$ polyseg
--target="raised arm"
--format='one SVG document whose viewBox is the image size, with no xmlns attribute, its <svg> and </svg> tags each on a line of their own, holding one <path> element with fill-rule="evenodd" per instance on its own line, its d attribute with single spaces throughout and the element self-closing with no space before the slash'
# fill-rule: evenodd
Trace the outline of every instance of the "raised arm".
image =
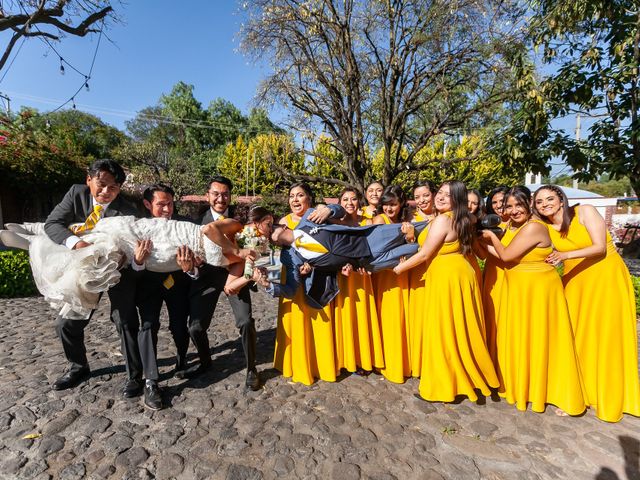
<svg viewBox="0 0 640 480">
<path fill-rule="evenodd" d="M 580 258 L 591 258 L 605 255 L 607 250 L 606 241 L 606 226 L 604 220 L 595 207 L 591 205 L 583 205 L 575 207 L 579 209 L 580 221 L 586 228 L 593 245 L 579 249 L 563 252 L 555 251 L 546 258 L 548 263 L 556 264 L 567 259 Z"/>
<path fill-rule="evenodd" d="M 218 245 L 222 248 L 222 253 L 231 261 L 255 260 L 257 255 L 253 250 L 245 249 L 240 249 L 231 238 L 242 229 L 242 224 L 232 219 L 219 220 L 221 221 L 212 222 L 203 227 L 202 231 L 210 240 Z"/>
<path fill-rule="evenodd" d="M 482 238 L 490 242 L 491 246 L 496 256 L 505 262 L 517 261 L 534 248 L 537 247 L 545 247 L 551 245 L 549 234 L 547 228 L 543 225 L 537 222 L 533 222 L 524 226 L 515 236 L 506 248 L 494 233 L 489 230 L 482 230 Z"/>
<path fill-rule="evenodd" d="M 445 215 L 440 215 L 431 223 L 427 237 L 424 243 L 418 252 L 409 259 L 399 264 L 393 270 L 397 275 L 431 259 L 437 252 L 443 244 L 451 227 L 451 221 L 449 217 Z"/>
</svg>

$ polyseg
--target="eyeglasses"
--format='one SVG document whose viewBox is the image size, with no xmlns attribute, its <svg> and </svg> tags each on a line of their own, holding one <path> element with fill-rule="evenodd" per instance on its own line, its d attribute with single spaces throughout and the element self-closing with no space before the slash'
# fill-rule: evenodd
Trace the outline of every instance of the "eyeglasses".
<svg viewBox="0 0 640 480">
<path fill-rule="evenodd" d="M 221 197 L 226 198 L 230 198 L 231 195 L 230 192 L 222 192 L 212 191 L 208 191 L 208 194 L 215 198 Z"/>
</svg>

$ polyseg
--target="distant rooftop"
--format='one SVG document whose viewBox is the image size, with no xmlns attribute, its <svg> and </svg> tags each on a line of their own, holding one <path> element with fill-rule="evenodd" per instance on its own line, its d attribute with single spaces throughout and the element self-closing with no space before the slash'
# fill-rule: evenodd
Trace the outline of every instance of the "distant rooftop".
<svg viewBox="0 0 640 480">
<path fill-rule="evenodd" d="M 570 187 L 560 186 L 560 187 L 565 193 L 569 199 L 599 198 L 606 198 L 601 195 L 596 193 L 580 189 Z M 525 186 L 530 189 L 533 194 L 538 189 L 544 185 L 539 184 L 529 184 Z"/>
</svg>

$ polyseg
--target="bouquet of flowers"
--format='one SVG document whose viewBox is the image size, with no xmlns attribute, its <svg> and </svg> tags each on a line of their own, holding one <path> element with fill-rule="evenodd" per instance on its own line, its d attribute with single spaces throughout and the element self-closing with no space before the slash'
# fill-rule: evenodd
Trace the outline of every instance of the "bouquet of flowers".
<svg viewBox="0 0 640 480">
<path fill-rule="evenodd" d="M 236 234 L 236 242 L 240 248 L 246 248 L 255 250 L 258 254 L 263 255 L 267 254 L 270 251 L 269 240 L 258 232 L 258 231 L 253 225 L 248 225 L 243 228 L 243 230 Z M 244 275 L 245 278 L 252 278 L 254 271 L 254 264 L 251 262 L 245 262 Z"/>
</svg>

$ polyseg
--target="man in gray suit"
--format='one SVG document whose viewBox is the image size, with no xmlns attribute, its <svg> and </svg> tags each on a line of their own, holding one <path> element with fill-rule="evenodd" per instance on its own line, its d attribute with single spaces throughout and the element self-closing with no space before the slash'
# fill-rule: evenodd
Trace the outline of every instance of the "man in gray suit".
<svg viewBox="0 0 640 480">
<path fill-rule="evenodd" d="M 89 167 L 85 184 L 73 185 L 61 201 L 50 214 L 45 223 L 45 231 L 51 240 L 72 249 L 80 249 L 89 245 L 74 233 L 91 230 L 101 218 L 124 215 L 138 215 L 138 210 L 119 195 L 121 187 L 125 180 L 125 172 L 119 164 L 112 160 L 98 160 Z M 90 321 L 65 318 L 61 314 L 57 320 L 56 329 L 62 344 L 65 355 L 70 364 L 68 371 L 53 383 L 53 390 L 61 390 L 74 387 L 87 378 L 90 373 L 84 341 L 84 329 Z M 124 269 L 119 283 L 113 287 L 108 292 L 111 303 L 111 318 L 117 325 L 128 315 L 135 314 L 135 306 L 129 286 L 132 280 L 130 269 Z"/>
<path fill-rule="evenodd" d="M 199 278 L 191 283 L 189 331 L 192 340 L 197 350 L 200 362 L 197 373 L 203 372 L 210 367 L 211 363 L 210 347 L 207 332 L 220 295 L 223 291 L 228 274 L 227 269 L 204 264 L 199 269 Z M 246 285 L 237 295 L 232 295 L 228 297 L 235 319 L 236 326 L 239 330 L 247 368 L 246 381 L 246 386 L 253 390 L 260 389 L 260 381 L 256 367 L 256 336 L 255 321 L 252 316 L 252 309 L 250 291 L 250 285 Z M 230 212 L 230 204 L 232 185 L 231 181 L 226 177 L 218 176 L 211 179 L 207 193 L 209 207 L 199 223 L 203 225 L 232 216 Z"/>
</svg>

